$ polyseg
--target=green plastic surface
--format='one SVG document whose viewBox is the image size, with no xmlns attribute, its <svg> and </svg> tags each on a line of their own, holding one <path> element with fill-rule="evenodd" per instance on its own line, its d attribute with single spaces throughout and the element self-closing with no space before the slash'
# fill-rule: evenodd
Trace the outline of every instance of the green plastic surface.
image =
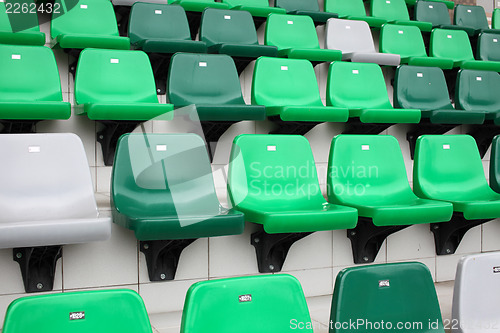
<svg viewBox="0 0 500 333">
<path fill-rule="evenodd" d="M 422 118 L 428 118 L 431 123 L 442 124 L 483 124 L 485 117 L 484 112 L 478 111 L 472 111 L 456 110 L 451 103 L 444 73 L 441 69 L 434 67 L 424 67 L 403 65 L 397 68 L 394 79 L 394 105 L 401 108 L 415 108 L 422 109 Z"/>
<path fill-rule="evenodd" d="M 500 29 L 500 8 L 495 8 L 492 15 L 492 28 L 495 29 Z"/>
<path fill-rule="evenodd" d="M 330 321 L 334 323 L 329 333 L 350 332 L 380 332 L 387 333 L 397 331 L 409 331 L 415 333 L 445 333 L 442 321 L 440 308 L 432 277 L 429 270 L 424 264 L 411 262 L 352 267 L 344 269 L 337 276 L 332 301 Z M 357 323 L 353 327 L 345 329 L 335 329 L 335 323 L 349 323 L 352 322 Z M 399 322 L 402 328 L 397 329 Z M 375 331 L 374 327 L 379 327 Z"/>
<path fill-rule="evenodd" d="M 317 0 L 275 0 L 275 7 L 282 8 L 286 10 L 288 14 L 299 15 L 305 15 L 309 16 L 316 22 L 321 23 L 325 23 L 330 18 L 336 18 L 339 16 L 334 13 L 321 12 L 319 5 Z"/>
<path fill-rule="evenodd" d="M 92 48 L 123 49 L 130 50 L 130 40 L 126 37 L 120 37 L 118 31 L 117 23 L 112 3 L 108 0 L 55 0 L 55 4 L 60 4 L 60 11 L 53 14 L 51 21 L 51 42 L 52 46 L 60 48 L 73 48 L 77 49 Z"/>
<path fill-rule="evenodd" d="M 228 180 L 228 194 L 232 205 L 245 214 L 245 221 L 262 224 L 267 233 L 311 232 L 324 230 L 347 229 L 355 227 L 357 219 L 357 211 L 352 208 L 327 203 L 322 195 L 317 176 L 315 163 L 309 143 L 305 137 L 297 135 L 239 135 L 234 139 L 230 157 Z"/>
<path fill-rule="evenodd" d="M 33 9 L 38 7 L 39 5 L 32 0 L 5 0 L 5 2 L 0 2 L 0 44 L 32 45 L 43 46 L 45 43 L 45 34 L 40 32 L 37 13 Z M 25 13 L 23 13 L 23 7 L 29 10 Z"/>
<path fill-rule="evenodd" d="M 282 8 L 270 7 L 268 0 L 222 0 L 222 3 L 228 4 L 231 9 L 236 9 L 249 11 L 253 16 L 260 17 L 266 17 L 270 14 L 274 13 L 279 14 L 285 14 L 286 10 Z"/>
<path fill-rule="evenodd" d="M 335 62 L 330 65 L 327 84 L 327 105 L 337 107 L 349 108 L 350 117 L 358 117 L 362 123 L 417 123 L 420 121 L 421 113 L 419 109 L 394 109 L 390 102 L 386 87 L 385 80 L 380 65 L 369 63 Z"/>
<path fill-rule="evenodd" d="M 490 160 L 489 175 L 490 186 L 495 192 L 500 193 L 500 134 L 494 137 L 492 143 Z"/>
<path fill-rule="evenodd" d="M 270 14 L 267 20 L 265 35 L 265 44 L 278 47 L 278 56 L 299 59 L 307 59 L 311 61 L 332 61 L 341 60 L 343 53 L 339 50 L 335 50 L 321 49 L 319 43 L 318 37 L 314 23 L 311 17 L 300 15 L 292 15 Z"/>
<path fill-rule="evenodd" d="M 236 330 L 240 333 L 268 333 L 297 332 L 299 323 L 311 323 L 307 304 L 299 281 L 291 275 L 280 274 L 230 278 L 199 282 L 191 286 L 186 295 L 180 333 L 232 333 Z M 312 332 L 312 329 L 301 329 L 301 331 Z"/>
<path fill-rule="evenodd" d="M 380 51 L 384 53 L 397 54 L 401 55 L 401 63 L 418 66 L 438 67 L 444 69 L 449 69 L 453 68 L 453 59 L 444 59 L 432 57 L 428 57 L 421 31 L 417 27 L 391 24 L 387 24 L 382 27 L 380 35 Z"/>
<path fill-rule="evenodd" d="M 276 46 L 259 45 L 258 41 L 257 34 L 253 19 L 250 13 L 246 11 L 232 10 L 225 10 L 209 8 L 203 11 L 201 22 L 200 31 L 200 39 L 207 44 L 209 53 L 220 53 L 227 54 L 231 56 L 256 58 L 260 56 L 276 56 L 278 51 Z"/>
<path fill-rule="evenodd" d="M 178 5 L 159 4 L 140 2 L 135 2 L 131 9 L 128 34 L 129 32 L 130 41 L 135 49 L 141 49 L 147 52 L 169 53 L 184 52 L 202 53 L 206 52 L 206 44 L 201 41 L 192 41 L 187 17 L 184 9 Z"/>
<path fill-rule="evenodd" d="M 176 53 L 171 60 L 167 84 L 169 101 L 177 107 L 185 106 L 196 103 L 199 120 L 224 120 L 229 121 L 252 120 L 264 120 L 266 114 L 264 106 L 246 105 L 242 95 L 239 77 L 234 62 L 231 57 L 225 55 Z"/>
<path fill-rule="evenodd" d="M 371 0 L 371 14 L 373 17 L 377 17 L 385 19 L 390 22 L 393 22 L 397 24 L 405 25 L 416 26 L 423 31 L 432 31 L 432 23 L 428 22 L 418 21 L 410 21 L 410 19 L 405 1 L 403 0 Z"/>
<path fill-rule="evenodd" d="M 262 105 L 266 106 L 266 111 L 268 116 L 279 115 L 282 120 L 287 121 L 321 121 L 344 122 L 348 120 L 349 113 L 347 108 L 343 108 L 325 107 L 322 102 L 315 73 L 311 64 L 308 60 L 271 58 L 261 57 L 256 62 L 253 75 L 252 88 L 252 104 Z"/>
<path fill-rule="evenodd" d="M 453 9 L 455 5 L 455 3 L 454 1 L 446 0 L 426 0 L 429 2 L 435 2 L 444 3 L 447 7 L 447 9 Z M 405 0 L 407 5 L 411 6 L 418 5 L 418 2 L 422 2 L 424 0 Z"/>
<path fill-rule="evenodd" d="M 383 24 L 387 22 L 386 19 L 369 16 L 367 16 L 365 6 L 362 0 L 324 0 L 324 8 L 325 12 L 334 13 L 338 14 L 342 18 L 346 18 L 354 20 L 362 20 L 368 23 L 372 27 L 380 28 Z"/>
<path fill-rule="evenodd" d="M 194 11 L 201 12 L 205 9 L 208 8 L 229 9 L 228 5 L 224 3 L 217 2 L 214 0 L 168 0 L 169 5 L 170 4 L 178 4 L 182 6 L 186 11 Z"/>
<path fill-rule="evenodd" d="M 111 202 L 113 222 L 134 231 L 137 240 L 186 239 L 239 234 L 243 232 L 244 224 L 243 214 L 232 209 L 226 209 L 221 206 L 216 196 L 211 167 L 204 141 L 196 134 L 125 134 L 119 138 L 112 174 L 111 187 Z"/>
<path fill-rule="evenodd" d="M 8 307 L 2 333 L 16 333 L 35 332 L 46 333 L 61 332 L 84 333 L 92 332 L 99 333 L 151 333 L 152 330 L 143 300 L 137 293 L 131 290 L 110 290 L 75 292 L 68 292 L 19 298 L 11 303 Z"/>
<path fill-rule="evenodd" d="M 386 135 L 339 135 L 333 139 L 330 151 L 327 179 L 328 202 L 349 206 L 358 209 L 359 216 L 372 218 L 374 225 L 379 226 L 408 225 L 425 223 L 449 221 L 453 212 L 453 208 L 451 204 L 438 201 L 420 199 L 413 193 L 408 182 L 403 156 L 398 142 L 394 137 Z"/>
<path fill-rule="evenodd" d="M 71 114 L 71 103 L 63 102 L 59 72 L 53 52 L 49 48 L 42 46 L 0 45 L 0 72 L 2 76 L 0 83 L 0 119 L 38 120 L 49 119 L 68 119 Z"/>
<path fill-rule="evenodd" d="M 413 175 L 414 191 L 419 197 L 450 202 L 454 205 L 454 211 L 463 213 L 464 217 L 469 220 L 480 219 L 492 219 L 500 217 L 500 194 L 495 193 L 488 185 L 485 177 L 482 163 L 475 139 L 468 135 L 423 135 L 418 138 L 415 151 L 415 161 Z"/>
<path fill-rule="evenodd" d="M 496 62 L 500 61 L 500 34 L 490 33 L 486 33 L 484 32 L 479 35 L 478 42 L 477 54 L 477 58 L 484 61 L 496 61 Z"/>
<path fill-rule="evenodd" d="M 173 110 L 173 104 L 159 104 L 153 74 L 148 56 L 141 51 L 85 49 L 81 52 L 76 72 L 75 85 L 75 98 L 77 106 L 76 110 L 78 114 L 86 113 L 89 118 L 95 120 L 125 120 L 142 121 L 149 120 Z"/>
</svg>

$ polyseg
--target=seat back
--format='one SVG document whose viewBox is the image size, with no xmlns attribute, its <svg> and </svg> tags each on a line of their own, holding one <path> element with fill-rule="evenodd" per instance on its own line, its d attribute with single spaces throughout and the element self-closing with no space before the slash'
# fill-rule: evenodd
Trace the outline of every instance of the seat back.
<svg viewBox="0 0 500 333">
<path fill-rule="evenodd" d="M 421 263 L 411 262 L 352 267 L 344 269 L 337 275 L 332 302 L 330 322 L 334 324 L 330 329 L 331 333 L 342 330 L 335 329 L 335 323 L 348 323 L 352 321 L 360 325 L 354 330 L 392 332 L 399 322 L 406 326 L 406 330 L 414 332 L 427 332 L 444 333 L 440 309 L 432 277 L 427 267 Z M 375 323 L 379 324 L 377 329 L 373 329 Z M 382 319 L 385 325 L 381 325 Z"/>
<path fill-rule="evenodd" d="M 332 18 L 327 21 L 326 29 L 325 44 L 325 48 L 340 50 L 344 53 L 358 52 L 363 53 L 372 53 L 376 52 L 371 31 L 369 25 L 365 21 L 345 20 Z"/>
<path fill-rule="evenodd" d="M 168 90 L 168 95 L 170 102 L 177 106 L 181 105 L 198 104 L 211 104 L 213 105 L 234 104 L 244 105 L 240 82 L 235 64 L 230 56 L 221 54 L 201 54 L 177 53 L 172 58 L 167 82 Z"/>
<path fill-rule="evenodd" d="M 299 48 L 300 49 L 320 49 L 319 41 L 314 23 L 311 17 L 302 15 L 270 14 L 268 17 L 265 32 L 265 44 L 275 46 L 279 49 Z"/>
<path fill-rule="evenodd" d="M 300 59 L 286 59 L 262 57 L 256 60 L 253 76 L 252 89 L 252 104 L 268 106 L 323 106 L 315 73 L 312 65 L 309 61 Z"/>
<path fill-rule="evenodd" d="M 247 11 L 229 10 L 208 8 L 203 11 L 200 30 L 200 40 L 204 41 L 209 46 L 222 43 L 246 45 L 258 45 L 258 38 L 254 22 L 251 14 Z"/>
<path fill-rule="evenodd" d="M 495 192 L 500 193 L 500 135 L 498 135 L 493 138 L 491 152 L 489 172 L 489 178 L 490 186 Z"/>
<path fill-rule="evenodd" d="M 324 0 L 324 8 L 325 12 L 337 13 L 340 17 L 349 16 L 353 16 L 362 17 L 366 16 L 366 10 L 364 5 L 363 0 L 351 0 L 347 1 L 343 0 Z"/>
<path fill-rule="evenodd" d="M 75 95 L 76 103 L 80 104 L 101 102 L 126 103 L 158 103 L 155 84 L 150 62 L 148 56 L 142 51 L 109 50 L 91 49 L 86 49 L 81 52 L 76 72 L 75 83 Z"/>
<path fill-rule="evenodd" d="M 406 5 L 405 0 L 371 0 L 371 16 L 382 18 L 389 20 L 399 20 L 406 21 L 410 20 L 408 10 Z"/>
<path fill-rule="evenodd" d="M 380 66 L 376 64 L 364 63 L 340 62 L 333 62 L 330 66 L 328 75 L 327 88 L 327 105 L 352 109 L 390 109 L 392 108 L 386 88 L 385 80 Z"/>
<path fill-rule="evenodd" d="M 129 24 L 129 36 L 132 44 L 136 43 L 141 40 L 154 39 L 185 40 L 191 40 L 190 29 L 185 11 L 181 6 L 177 5 L 158 4 L 141 2 L 136 2 L 131 8 Z"/>
<path fill-rule="evenodd" d="M 285 9 L 287 12 L 294 11 L 302 10 L 305 11 L 320 11 L 320 8 L 317 0 L 275 0 L 275 6 L 281 8 Z"/>
<path fill-rule="evenodd" d="M 497 93 L 500 86 L 500 73 L 489 71 L 480 71 L 463 69 L 459 71 L 457 78 L 457 83 L 455 89 L 455 101 L 457 109 L 493 112 L 497 113 L 500 109 L 500 95 Z"/>
<path fill-rule="evenodd" d="M 496 8 L 493 12 L 492 17 L 492 29 L 500 29 L 500 8 Z"/>
<path fill-rule="evenodd" d="M 500 61 L 500 35 L 493 33 L 480 33 L 478 41 L 478 47 L 477 54 L 479 59 L 485 61 Z"/>
<path fill-rule="evenodd" d="M 476 29 L 487 29 L 489 28 L 487 19 L 485 11 L 482 6 L 477 6 L 457 4 L 454 10 L 454 21 L 455 25 L 473 28 Z"/>
<path fill-rule="evenodd" d="M 440 68 L 434 67 L 430 67 L 408 66 L 404 65 L 397 68 L 394 80 L 394 105 L 400 108 L 417 109 L 426 110 L 453 109 L 449 96 L 446 80 L 443 72 Z"/>
<path fill-rule="evenodd" d="M 451 21 L 448 9 L 445 3 L 441 2 L 431 1 L 427 1 L 419 0 L 415 5 L 415 20 L 420 21 L 431 22 L 434 27 L 441 25 L 450 25 Z"/>
<path fill-rule="evenodd" d="M 104 290 L 100 291 L 69 292 L 20 298 L 12 302 L 8 307 L 2 332 L 9 333 L 17 333 L 35 331 L 42 333 L 57 332 L 71 332 L 76 333 L 93 332 L 130 333 L 134 332 L 141 333 L 152 333 L 151 327 L 146 309 L 142 299 L 136 292 L 129 290 Z"/>
<path fill-rule="evenodd" d="M 11 32 L 32 31 L 39 32 L 39 26 L 38 17 L 35 10 L 30 10 L 37 4 L 32 0 L 7 0 L 0 3 L 0 32 Z M 23 4 L 28 10 L 25 12 L 22 11 Z"/>
<path fill-rule="evenodd" d="M 401 58 L 410 57 L 427 57 L 427 54 L 422 34 L 419 28 L 415 26 L 409 26 L 389 24 L 382 25 L 380 36 L 380 51 L 386 53 L 397 54 L 401 55 Z"/>
<path fill-rule="evenodd" d="M 461 30 L 438 29 L 434 29 L 431 34 L 430 49 L 430 55 L 434 57 L 453 59 L 453 61 L 463 61 L 474 60 L 474 57 L 468 35 L 465 31 Z"/>
<path fill-rule="evenodd" d="M 290 275 L 281 274 L 277 275 L 269 275 L 240 277 L 199 282 L 191 286 L 187 293 L 183 312 L 180 333 L 207 333 L 211 332 L 228 333 L 233 332 L 236 326 L 241 333 L 260 332 L 264 333 L 287 332 L 293 332 L 295 323 L 297 329 L 297 323 L 310 323 L 310 316 L 301 286 L 297 279 Z"/>
<path fill-rule="evenodd" d="M 267 0 L 223 0 L 222 2 L 227 4 L 232 7 L 236 6 L 257 7 L 266 8 L 264 7 L 269 7 L 269 1 Z"/>
</svg>

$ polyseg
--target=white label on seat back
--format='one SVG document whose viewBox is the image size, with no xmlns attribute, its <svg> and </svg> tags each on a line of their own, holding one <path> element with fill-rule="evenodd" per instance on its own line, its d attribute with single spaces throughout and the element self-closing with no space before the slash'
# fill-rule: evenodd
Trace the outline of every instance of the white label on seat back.
<svg viewBox="0 0 500 333">
<path fill-rule="evenodd" d="M 167 151 L 167 145 L 156 145 L 156 151 Z"/>
<path fill-rule="evenodd" d="M 493 273 L 500 273 L 500 266 L 495 266 L 497 267 L 493 267 Z"/>
<path fill-rule="evenodd" d="M 468 8 L 467 12 L 470 13 L 473 11 L 469 9 Z"/>
<path fill-rule="evenodd" d="M 230 20 L 231 18 L 231 16 L 229 15 L 224 15 L 224 19 L 226 20 Z"/>
<path fill-rule="evenodd" d="M 444 144 L 443 147 L 444 150 L 450 150 L 450 145 L 448 144 Z"/>
<path fill-rule="evenodd" d="M 352 70 L 352 73 L 355 74 L 359 74 L 359 70 Z"/>
<path fill-rule="evenodd" d="M 348 26 L 344 27 L 347 29 L 351 29 L 351 26 L 346 25 Z"/>
<path fill-rule="evenodd" d="M 70 312 L 69 315 L 69 319 L 72 320 L 78 320 L 85 319 L 85 313 L 84 311 L 80 311 L 78 312 Z"/>
<path fill-rule="evenodd" d="M 385 2 L 388 4 L 390 4 L 390 1 L 388 0 Z"/>
<path fill-rule="evenodd" d="M 281 70 L 283 71 L 287 71 L 288 70 L 288 66 L 281 66 Z"/>
<path fill-rule="evenodd" d="M 290 25 L 293 25 L 295 23 L 292 21 L 288 21 L 286 22 Z"/>
<path fill-rule="evenodd" d="M 477 82 L 478 81 L 482 81 L 482 77 L 476 77 Z"/>
<path fill-rule="evenodd" d="M 388 280 L 380 280 L 379 283 L 379 287 L 390 287 L 390 281 Z"/>
<path fill-rule="evenodd" d="M 86 9 L 89 7 L 86 5 L 82 5 L 84 4 L 80 5 L 80 8 L 82 9 Z"/>
<path fill-rule="evenodd" d="M 273 145 L 269 145 L 268 147 L 267 145 L 267 151 L 276 151 L 277 149 L 278 148 L 274 145 L 273 147 Z"/>
<path fill-rule="evenodd" d="M 400 34 L 404 34 L 404 31 L 400 30 L 397 32 Z"/>
<path fill-rule="evenodd" d="M 31 153 L 40 153 L 41 149 L 41 147 L 39 146 L 29 146 L 28 148 L 28 152 Z"/>
<path fill-rule="evenodd" d="M 162 10 L 155 10 L 155 14 L 160 15 L 162 14 Z"/>
<path fill-rule="evenodd" d="M 429 5 L 429 8 L 432 9 L 433 9 L 433 5 Z"/>
<path fill-rule="evenodd" d="M 199 67 L 207 67 L 207 62 L 199 62 Z"/>
<path fill-rule="evenodd" d="M 19 54 L 12 54 L 12 59 L 15 60 L 19 60 L 21 59 L 21 55 Z"/>
<path fill-rule="evenodd" d="M 447 35 L 447 38 L 451 39 L 452 37 L 452 35 Z"/>
<path fill-rule="evenodd" d="M 251 294 L 247 294 L 245 295 L 239 295 L 239 302 L 251 302 L 252 300 L 252 296 Z"/>
<path fill-rule="evenodd" d="M 423 73 L 417 73 L 417 77 L 423 78 L 421 77 L 423 77 Z"/>
<path fill-rule="evenodd" d="M 370 146 L 368 145 L 362 145 L 361 148 L 364 152 L 365 151 L 370 150 Z"/>
<path fill-rule="evenodd" d="M 493 42 L 496 43 L 498 42 L 498 39 L 493 39 Z"/>
<path fill-rule="evenodd" d="M 110 63 L 115 63 L 115 64 L 119 63 L 119 59 L 111 58 L 110 61 Z"/>
</svg>

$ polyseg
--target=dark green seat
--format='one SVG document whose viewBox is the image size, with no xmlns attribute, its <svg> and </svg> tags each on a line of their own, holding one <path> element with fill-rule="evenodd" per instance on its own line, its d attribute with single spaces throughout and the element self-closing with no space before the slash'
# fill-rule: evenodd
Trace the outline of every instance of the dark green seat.
<svg viewBox="0 0 500 333">
<path fill-rule="evenodd" d="M 489 175 L 489 180 L 490 186 L 495 192 L 500 193 L 500 135 L 498 135 L 493 138 L 492 145 L 490 160 Z"/>
<path fill-rule="evenodd" d="M 409 15 L 408 10 L 406 4 L 404 0 L 371 0 L 371 16 L 376 17 L 382 18 L 386 20 L 391 23 L 402 25 L 406 25 L 415 26 L 422 30 L 427 32 L 432 30 L 432 23 L 428 22 L 420 21 L 411 21 Z"/>
<path fill-rule="evenodd" d="M 56 48 L 71 49 L 97 48 L 114 49 L 130 49 L 130 42 L 129 38 L 119 36 L 116 19 L 112 3 L 108 0 L 87 0 L 83 1 L 73 0 L 56 0 L 54 5 L 59 4 L 61 9 L 58 13 L 54 13 L 51 20 L 51 45 Z"/>
<path fill-rule="evenodd" d="M 298 15 L 305 15 L 309 16 L 317 23 L 325 23 L 330 18 L 336 18 L 339 16 L 334 13 L 329 13 L 320 11 L 318 0 L 275 0 L 275 7 L 284 8 L 287 12 L 287 14 Z"/>
<path fill-rule="evenodd" d="M 401 55 L 401 63 L 416 66 L 438 67 L 444 69 L 449 69 L 453 68 L 453 59 L 444 59 L 433 57 L 428 57 L 421 31 L 417 27 L 400 25 L 387 24 L 382 27 L 380 35 L 380 52 L 386 53 L 397 54 Z"/>
<path fill-rule="evenodd" d="M 3 333 L 18 333 L 36 331 L 41 333 L 58 332 L 71 332 L 75 333 L 94 332 L 127 333 L 125 332 L 151 333 L 151 326 L 143 299 L 133 290 L 123 289 L 93 291 L 71 292 L 25 297 L 14 300 L 9 306 L 6 313 L 3 329 Z"/>
<path fill-rule="evenodd" d="M 146 52 L 167 53 L 184 52 L 201 53 L 205 53 L 207 48 L 205 42 L 192 40 L 187 17 L 185 11 L 181 6 L 177 5 L 158 4 L 141 2 L 136 2 L 132 7 L 130 14 L 129 27 L 129 37 L 133 48 L 142 50 Z"/>
<path fill-rule="evenodd" d="M 427 0 L 425 1 L 432 2 L 444 3 L 448 9 L 453 9 L 455 6 L 455 2 L 450 0 Z M 418 5 L 418 2 L 422 2 L 424 0 L 405 0 L 406 4 L 409 6 L 414 6 Z"/>
<path fill-rule="evenodd" d="M 482 6 L 478 6 L 466 5 L 459 4 L 455 7 L 454 14 L 454 24 L 460 27 L 466 31 L 470 35 L 476 35 L 482 32 L 493 32 L 500 33 L 500 30 L 493 30 L 489 29 L 488 21 L 486 15 L 484 8 Z"/>
<path fill-rule="evenodd" d="M 500 34 L 483 32 L 479 35 L 478 42 L 478 46 L 476 56 L 478 60 L 500 62 Z"/>
<path fill-rule="evenodd" d="M 321 49 L 313 20 L 309 16 L 297 15 L 292 15 L 270 14 L 267 20 L 265 35 L 265 44 L 278 47 L 278 56 L 288 58 L 305 59 L 317 62 L 325 62 L 341 60 L 342 56 L 342 52 L 338 50 Z"/>
<path fill-rule="evenodd" d="M 266 18 L 270 14 L 274 13 L 281 14 L 285 14 L 286 10 L 282 8 L 269 7 L 269 0 L 222 0 L 222 3 L 226 4 L 232 9 L 240 10 L 244 10 L 250 12 L 253 16 L 258 17 L 262 17 Z"/>
<path fill-rule="evenodd" d="M 463 30 L 461 27 L 453 25 L 452 24 L 448 8 L 445 2 L 438 2 L 429 0 L 425 1 L 421 0 L 418 0 L 414 7 L 415 19 L 418 21 L 422 21 L 431 22 L 433 27 L 435 28 L 454 29 Z"/>
<path fill-rule="evenodd" d="M 460 30 L 438 29 L 434 29 L 431 34 L 430 51 L 431 56 L 443 59 L 449 59 L 453 60 L 454 66 L 466 69 L 500 71 L 500 62 L 492 61 L 475 61 L 468 34 L 464 31 Z"/>
<path fill-rule="evenodd" d="M 157 259 L 149 257 L 148 249 L 153 249 L 164 240 L 169 240 L 168 244 L 185 247 L 196 238 L 239 234 L 243 232 L 244 222 L 243 214 L 232 209 L 226 209 L 221 206 L 216 196 L 210 164 L 204 141 L 196 134 L 124 134 L 119 140 L 116 152 L 116 160 L 113 168 L 111 184 L 111 202 L 113 222 L 134 231 L 136 238 L 141 241 L 141 250 L 145 253 L 148 265 L 150 281 L 174 278 L 176 262 L 172 271 L 168 271 L 168 257 L 162 262 L 162 256 L 170 252 L 161 251 Z M 161 274 L 165 274 L 166 278 L 161 279 Z"/>
<path fill-rule="evenodd" d="M 407 330 L 416 333 L 445 333 L 440 308 L 432 277 L 429 270 L 424 264 L 415 262 L 406 262 L 404 263 L 396 263 L 345 268 L 337 276 L 332 301 L 330 321 L 334 326 L 328 331 L 332 333 L 356 331 L 362 333 L 378 331 L 385 333 Z M 354 329 L 335 329 L 335 323 L 348 323 L 355 322 Z"/>
<path fill-rule="evenodd" d="M 27 5 L 29 10 L 34 6 L 39 6 L 32 0 L 8 0 L 0 3 L 0 44 L 32 45 L 43 46 L 45 43 L 45 34 L 41 32 L 40 33 L 38 19 L 36 12 L 31 12 L 28 10 L 25 14 L 18 8 L 19 12 L 13 13 L 17 6 L 21 8 Z"/>
<path fill-rule="evenodd" d="M 345 18 L 353 20 L 360 20 L 365 21 L 372 27 L 379 28 L 388 21 L 382 18 L 367 16 L 365 6 L 362 0 L 324 0 L 324 12 L 335 13 L 341 18 Z"/>
<path fill-rule="evenodd" d="M 187 11 L 201 12 L 205 9 L 208 8 L 229 9 L 228 5 L 224 3 L 217 2 L 214 0 L 168 0 L 169 5 L 170 4 L 178 4 L 180 5 Z"/>
<path fill-rule="evenodd" d="M 291 275 L 278 275 L 249 276 L 199 282 L 191 286 L 186 295 L 180 333 L 232 333 L 237 326 L 240 333 L 258 332 L 262 333 L 295 332 L 299 324 L 311 323 L 308 307 L 299 281 Z M 309 328 L 306 332 L 312 332 Z"/>
</svg>

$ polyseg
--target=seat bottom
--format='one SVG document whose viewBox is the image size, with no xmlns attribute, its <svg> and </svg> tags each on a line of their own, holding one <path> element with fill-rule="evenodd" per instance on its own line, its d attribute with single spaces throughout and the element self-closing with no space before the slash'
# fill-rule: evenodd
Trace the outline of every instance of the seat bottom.
<svg viewBox="0 0 500 333">
<path fill-rule="evenodd" d="M 267 115 L 270 116 L 279 115 L 282 121 L 302 121 L 325 122 L 347 122 L 349 115 L 349 110 L 344 108 L 317 106 L 273 106 L 271 107 L 266 107 Z"/>
<path fill-rule="evenodd" d="M 207 49 L 206 43 L 201 41 L 185 40 L 154 39 L 144 40 L 137 43 L 137 47 L 146 52 L 157 53 L 174 53 L 178 52 L 201 53 L 205 53 Z"/>
<path fill-rule="evenodd" d="M 402 57 L 401 59 L 401 63 L 403 63 L 414 66 L 434 67 L 438 67 L 442 69 L 452 69 L 454 65 L 452 59 L 448 59 L 431 57 Z"/>
<path fill-rule="evenodd" d="M 28 45 L 41 46 L 45 45 L 45 34 L 41 32 L 35 31 L 12 32 L 0 31 L 0 44 L 21 45 Z"/>
<path fill-rule="evenodd" d="M 421 118 L 421 114 L 420 110 L 414 109 L 394 109 L 368 109 L 350 110 L 350 117 L 358 117 L 362 123 L 381 123 L 385 124 L 404 123 L 419 123 Z"/>
<path fill-rule="evenodd" d="M 71 115 L 71 104 L 67 102 L 58 102 L 34 101 L 32 102 L 0 102 L 0 119 L 9 120 L 46 120 L 65 119 L 69 119 Z"/>
<path fill-rule="evenodd" d="M 113 49 L 130 50 L 130 39 L 127 37 L 112 36 L 92 35 L 67 35 L 61 34 L 51 41 L 52 46 L 57 48 L 72 49 L 98 48 L 109 49 Z"/>
<path fill-rule="evenodd" d="M 470 111 L 451 109 L 445 109 L 441 110 L 430 110 L 422 111 L 422 118 L 428 118 L 432 124 L 454 124 L 458 125 L 463 124 L 482 124 L 485 119 L 485 113 L 478 111 Z"/>
<path fill-rule="evenodd" d="M 339 50 L 317 49 L 284 49 L 278 51 L 278 57 L 286 57 L 296 59 L 306 59 L 310 61 L 323 62 L 327 62 L 340 61 L 342 58 L 342 52 Z"/>
<path fill-rule="evenodd" d="M 383 53 L 374 52 L 366 53 L 361 53 L 355 52 L 350 54 L 347 54 L 346 58 L 354 62 L 371 63 L 375 63 L 382 66 L 398 66 L 400 63 L 400 55 L 395 54 Z"/>
<path fill-rule="evenodd" d="M 89 119 L 94 120 L 106 120 L 129 121 L 148 121 L 165 114 L 173 110 L 173 105 L 171 104 L 148 103 L 126 104 L 87 103 L 82 106 L 78 106 L 76 109 L 77 114 L 82 114 L 86 113 Z M 170 113 L 161 118 L 167 120 L 172 119 L 174 113 Z"/>
<path fill-rule="evenodd" d="M 214 53 L 225 54 L 236 57 L 241 57 L 256 58 L 261 56 L 276 57 L 278 53 L 277 47 L 273 46 L 265 45 L 250 45 L 228 44 L 217 44 L 209 47 L 208 50 L 209 53 Z"/>
</svg>

